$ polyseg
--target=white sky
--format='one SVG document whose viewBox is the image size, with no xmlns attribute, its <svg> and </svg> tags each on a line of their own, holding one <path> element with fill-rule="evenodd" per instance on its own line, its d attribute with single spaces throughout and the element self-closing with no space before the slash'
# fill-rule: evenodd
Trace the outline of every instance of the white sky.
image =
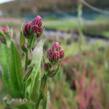
<svg viewBox="0 0 109 109">
<path fill-rule="evenodd" d="M 10 1 L 14 1 L 12 0 L 0 0 L 0 4 L 3 3 Z"/>
</svg>

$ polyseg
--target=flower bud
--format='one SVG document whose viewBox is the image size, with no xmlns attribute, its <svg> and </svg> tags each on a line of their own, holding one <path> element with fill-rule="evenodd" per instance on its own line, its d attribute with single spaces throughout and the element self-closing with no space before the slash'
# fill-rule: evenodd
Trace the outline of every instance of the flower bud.
<svg viewBox="0 0 109 109">
<path fill-rule="evenodd" d="M 60 58 L 63 58 L 64 56 L 64 50 L 62 48 L 60 51 Z"/>
<path fill-rule="evenodd" d="M 0 26 L 0 43 L 5 43 L 6 41 L 6 36 L 5 36 L 9 31 L 9 27 L 7 26 Z"/>
<path fill-rule="evenodd" d="M 60 53 L 58 51 L 54 51 L 53 55 L 53 59 L 56 60 L 58 60 L 60 57 Z"/>
<path fill-rule="evenodd" d="M 48 49 L 47 55 L 49 60 L 49 61 L 54 62 L 52 61 L 57 61 L 62 58 L 64 57 L 64 50 L 63 49 L 58 42 L 54 42 L 56 43 L 53 43 L 52 47 Z"/>
<path fill-rule="evenodd" d="M 59 51 L 61 47 L 59 43 L 60 42 L 55 42 L 52 46 L 52 48 L 55 52 L 55 50 L 58 51 Z"/>
<path fill-rule="evenodd" d="M 43 26 L 42 25 L 42 20 L 41 16 L 36 16 L 34 20 L 32 21 L 32 25 L 37 25 L 39 27 Z"/>
<path fill-rule="evenodd" d="M 35 18 L 32 22 L 32 30 L 35 34 L 36 32 L 37 37 L 40 37 L 43 31 L 42 24 L 42 18 L 39 16 L 35 17 Z"/>
<path fill-rule="evenodd" d="M 40 16 L 38 16 L 36 17 L 35 18 L 33 21 L 28 22 L 25 24 L 23 32 L 26 37 L 28 38 L 29 34 L 30 36 L 32 32 L 36 34 L 38 38 L 39 37 L 40 37 L 43 31 L 42 24 L 42 18 Z"/>
<path fill-rule="evenodd" d="M 1 26 L 0 28 L 0 32 L 8 33 L 7 32 L 9 31 L 9 27 L 7 26 Z"/>
<path fill-rule="evenodd" d="M 36 25 L 37 26 L 33 25 L 35 26 L 32 26 L 32 30 L 35 34 L 36 32 L 37 37 L 38 37 L 42 34 L 43 30 L 42 28 L 41 28 Z"/>
<path fill-rule="evenodd" d="M 31 33 L 32 31 L 31 26 L 31 22 L 32 21 L 28 22 L 24 25 L 24 29 L 23 32 L 25 37 L 28 37 Z"/>
</svg>

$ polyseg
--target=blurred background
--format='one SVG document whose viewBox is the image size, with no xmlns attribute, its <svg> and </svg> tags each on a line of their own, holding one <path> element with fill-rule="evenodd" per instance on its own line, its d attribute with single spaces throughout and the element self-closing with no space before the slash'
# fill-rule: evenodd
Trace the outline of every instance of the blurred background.
<svg viewBox="0 0 109 109">
<path fill-rule="evenodd" d="M 4 26 L 8 25 L 10 28 L 14 29 L 14 39 L 18 35 L 17 32 L 21 30 L 22 25 L 26 22 L 33 19 L 37 14 L 43 17 L 43 24 L 45 29 L 44 33 L 44 37 L 48 39 L 44 46 L 45 51 L 53 41 L 59 41 L 63 45 L 65 52 L 65 57 L 62 61 L 62 73 L 58 74 L 49 85 L 50 97 L 50 101 L 49 105 L 50 109 L 109 109 L 109 51 L 109 0 L 0 0 L 0 26 Z M 0 79 L 0 109 L 4 109 L 2 99 L 4 96 L 4 91 L 2 86 L 2 82 Z"/>
</svg>

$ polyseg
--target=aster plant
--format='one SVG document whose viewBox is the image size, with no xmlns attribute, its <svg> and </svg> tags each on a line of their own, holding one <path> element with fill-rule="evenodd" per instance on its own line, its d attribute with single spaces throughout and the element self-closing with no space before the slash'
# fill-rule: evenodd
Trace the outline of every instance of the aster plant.
<svg viewBox="0 0 109 109">
<path fill-rule="evenodd" d="M 42 19 L 40 16 L 36 16 L 33 20 L 28 22 L 24 24 L 23 28 L 20 34 L 19 47 L 12 38 L 8 27 L 0 27 L 0 64 L 2 72 L 2 78 L 6 95 L 3 99 L 4 103 L 5 103 L 6 109 L 40 109 L 38 108 L 47 109 L 48 107 L 48 94 L 47 81 L 49 77 L 53 77 L 57 72 L 59 69 L 60 65 L 60 61 L 64 56 L 64 51 L 60 44 L 58 42 L 54 42 L 50 49 L 45 53 L 43 53 L 43 47 L 45 40 L 43 36 L 43 30 Z"/>
</svg>

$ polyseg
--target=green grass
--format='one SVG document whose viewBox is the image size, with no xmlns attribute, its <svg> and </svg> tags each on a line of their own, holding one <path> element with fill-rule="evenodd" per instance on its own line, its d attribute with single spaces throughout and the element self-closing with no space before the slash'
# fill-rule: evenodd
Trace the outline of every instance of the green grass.
<svg viewBox="0 0 109 109">
<path fill-rule="evenodd" d="M 65 18 L 61 19 L 45 19 L 44 21 L 44 25 L 46 28 L 47 29 L 61 30 L 66 31 L 72 30 L 76 30 L 80 27 L 78 23 L 78 19 L 70 18 Z M 108 31 L 109 25 L 109 20 L 106 18 L 100 18 L 102 17 L 98 18 L 100 17 L 96 18 L 96 19 L 91 21 L 89 20 L 90 21 L 86 20 L 83 20 L 83 29 L 86 33 L 97 34 L 95 35 L 100 35 L 100 34 L 105 36 L 104 32 L 108 32 L 109 30 Z M 107 38 L 107 33 L 106 36 Z"/>
<path fill-rule="evenodd" d="M 4 109 L 3 103 L 2 105 L 0 102 L 0 109 Z"/>
<path fill-rule="evenodd" d="M 109 31 L 107 32 L 103 32 L 103 34 L 105 37 L 109 38 Z"/>
<path fill-rule="evenodd" d="M 0 26 L 6 26 L 19 28 L 21 27 L 21 23 L 8 22 L 0 22 Z"/>
<path fill-rule="evenodd" d="M 68 18 L 64 19 L 56 19 L 58 20 L 54 19 L 55 20 L 51 19 L 52 20 L 48 19 L 50 20 L 44 20 L 44 24 L 47 29 L 54 29 L 59 30 L 63 30 L 67 31 L 68 30 L 77 29 L 78 27 L 78 25 L 77 20 L 72 18 L 73 19 L 70 18 L 66 19 Z"/>
<path fill-rule="evenodd" d="M 65 51 L 65 57 L 71 56 L 72 54 L 72 56 L 78 54 L 83 51 L 87 51 L 88 49 L 88 51 L 93 50 L 95 50 L 101 47 L 106 47 L 107 46 L 105 42 L 100 40 L 97 41 L 92 44 L 88 43 L 83 43 L 81 46 L 78 42 L 74 42 L 70 45 L 66 46 L 66 45 L 64 42 L 62 45 Z M 80 51 L 80 45 L 82 49 Z"/>
</svg>

